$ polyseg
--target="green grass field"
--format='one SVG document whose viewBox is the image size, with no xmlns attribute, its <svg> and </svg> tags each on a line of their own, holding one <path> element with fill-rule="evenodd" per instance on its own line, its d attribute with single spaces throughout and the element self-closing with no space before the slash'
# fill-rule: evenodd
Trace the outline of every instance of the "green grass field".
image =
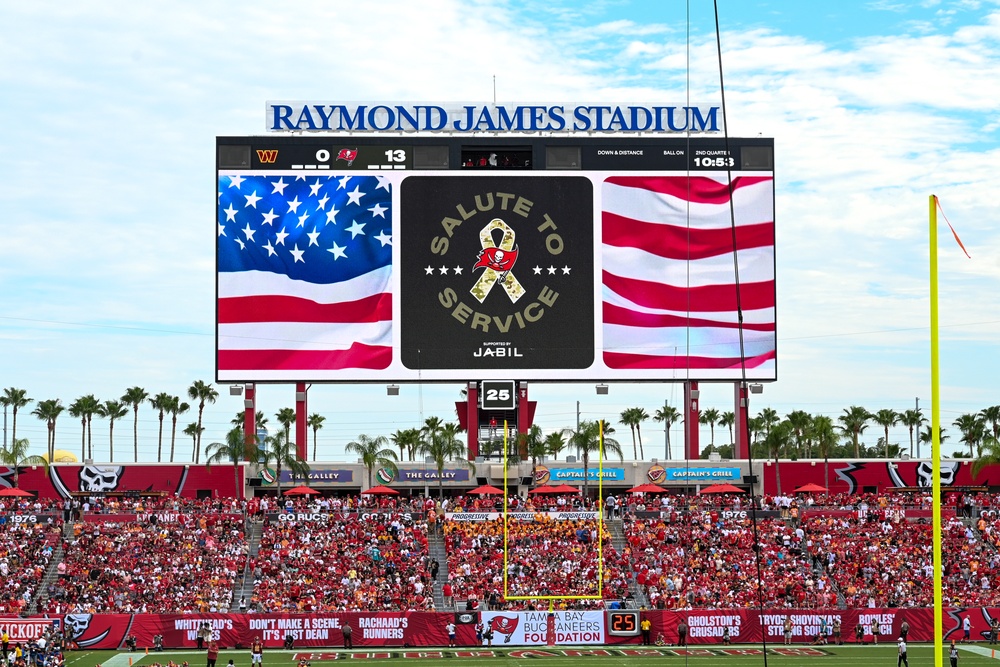
<svg viewBox="0 0 1000 667">
<path fill-rule="evenodd" d="M 666 646 L 648 655 L 628 655 L 620 648 L 563 647 L 552 649 L 542 647 L 441 649 L 357 648 L 352 652 L 335 649 L 310 649 L 290 651 L 268 650 L 264 657 L 264 667 L 293 667 L 301 657 L 307 659 L 316 667 L 333 660 L 363 660 L 387 666 L 400 664 L 405 660 L 422 659 L 433 665 L 443 660 L 469 660 L 479 662 L 502 660 L 504 664 L 543 667 L 548 663 L 563 664 L 583 660 L 587 667 L 624 667 L 635 664 L 693 664 L 697 667 L 756 667 L 764 663 L 759 645 L 714 646 L 708 647 L 691 647 L 693 655 L 670 655 L 675 649 Z M 826 647 L 818 651 L 806 646 L 793 647 L 801 650 L 790 655 L 777 653 L 772 649 L 784 650 L 781 645 L 768 645 L 767 663 L 778 665 L 801 665 L 815 661 L 823 667 L 895 667 L 897 658 L 895 645 Z M 173 661 L 178 664 L 188 661 L 191 667 L 205 667 L 205 652 L 187 650 L 145 654 L 113 651 L 75 651 L 67 654 L 67 667 L 148 667 Z M 995 664 L 985 647 L 961 648 L 959 667 L 987 667 Z M 910 664 L 925 667 L 933 665 L 933 647 L 929 645 L 910 645 L 908 655 Z M 224 667 L 231 658 L 236 667 L 250 667 L 250 656 L 247 650 L 221 651 L 216 667 Z M 644 647 L 633 646 L 628 648 L 641 651 Z M 946 654 L 942 664 L 949 665 Z M 479 656 L 468 655 L 479 651 Z"/>
</svg>

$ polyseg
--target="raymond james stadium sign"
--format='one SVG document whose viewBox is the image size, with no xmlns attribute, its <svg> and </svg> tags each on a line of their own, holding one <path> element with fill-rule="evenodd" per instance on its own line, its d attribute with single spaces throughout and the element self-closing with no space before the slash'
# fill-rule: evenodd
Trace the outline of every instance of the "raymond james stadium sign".
<svg viewBox="0 0 1000 667">
<path fill-rule="evenodd" d="M 459 133 L 554 132 L 561 133 L 584 132 L 626 132 L 668 134 L 684 132 L 715 133 L 722 131 L 723 120 L 719 106 L 601 105 L 597 104 L 511 105 L 483 103 L 449 103 L 445 105 L 418 103 L 397 103 L 268 101 L 266 105 L 266 126 L 268 131 L 355 132 L 440 132 Z"/>
</svg>

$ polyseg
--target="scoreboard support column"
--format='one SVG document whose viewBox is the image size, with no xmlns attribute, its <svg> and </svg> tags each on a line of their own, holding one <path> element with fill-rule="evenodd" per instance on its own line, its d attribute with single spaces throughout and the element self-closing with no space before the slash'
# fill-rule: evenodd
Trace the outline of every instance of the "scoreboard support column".
<svg viewBox="0 0 1000 667">
<path fill-rule="evenodd" d="M 699 436 L 700 415 L 699 400 L 700 394 L 697 381 L 689 381 L 684 383 L 685 424 L 684 428 L 685 440 L 685 459 L 700 459 Z"/>
<path fill-rule="evenodd" d="M 734 413 L 736 416 L 734 449 L 732 459 L 743 459 L 748 458 L 749 450 L 749 437 L 747 416 L 747 387 L 745 383 L 737 383 L 733 386 L 735 390 Z"/>
<path fill-rule="evenodd" d="M 255 387 L 254 383 L 246 383 L 244 389 L 244 441 L 247 446 L 254 444 L 261 445 L 257 441 L 256 416 Z M 245 454 L 245 460 L 250 460 L 249 456 Z"/>
<path fill-rule="evenodd" d="M 518 387 L 517 428 L 514 437 L 516 438 L 518 433 L 528 433 L 531 426 L 534 411 L 529 409 L 528 392 L 528 382 L 519 382 Z M 527 452 L 525 447 L 523 452 L 519 447 L 519 455 L 522 460 L 527 460 Z"/>
<path fill-rule="evenodd" d="M 295 440 L 297 456 L 303 461 L 307 460 L 308 448 L 308 419 L 307 396 L 307 390 L 306 383 L 296 383 L 296 409 Z"/>
<path fill-rule="evenodd" d="M 478 384 L 474 382 L 469 382 L 467 386 L 466 407 L 468 444 L 468 457 L 469 461 L 475 461 L 479 454 L 479 395 Z"/>
</svg>

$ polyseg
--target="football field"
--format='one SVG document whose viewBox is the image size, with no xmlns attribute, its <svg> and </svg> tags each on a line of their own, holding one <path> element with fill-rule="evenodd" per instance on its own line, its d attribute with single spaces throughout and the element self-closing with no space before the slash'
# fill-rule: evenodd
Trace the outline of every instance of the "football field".
<svg viewBox="0 0 1000 667">
<path fill-rule="evenodd" d="M 464 661 L 490 663 L 499 660 L 506 664 L 539 667 L 549 664 L 563 665 L 584 660 L 586 667 L 623 667 L 636 664 L 691 664 L 697 667 L 756 667 L 764 664 L 765 654 L 759 645 L 739 645 L 727 647 L 713 645 L 709 647 L 691 647 L 687 650 L 673 647 L 542 647 L 433 649 L 387 648 L 371 649 L 271 650 L 264 654 L 264 667 L 293 667 L 303 660 L 315 667 L 330 661 L 355 661 L 376 662 L 387 667 L 400 664 L 405 660 L 426 660 L 430 664 Z M 794 646 L 768 645 L 766 659 L 768 664 L 789 666 L 815 663 L 824 667 L 895 667 L 898 653 L 894 644 L 875 646 Z M 67 667 L 152 667 L 171 663 L 199 667 L 206 665 L 205 651 L 184 650 L 145 654 L 111 651 L 75 651 L 67 654 Z M 986 667 L 996 664 L 988 646 L 961 646 L 959 667 Z M 909 664 L 924 667 L 933 665 L 933 647 L 929 645 L 910 645 L 908 653 Z M 220 654 L 216 667 L 225 667 L 231 659 L 236 667 L 251 667 L 249 650 L 223 650 Z M 949 664 L 945 654 L 944 665 Z"/>
</svg>

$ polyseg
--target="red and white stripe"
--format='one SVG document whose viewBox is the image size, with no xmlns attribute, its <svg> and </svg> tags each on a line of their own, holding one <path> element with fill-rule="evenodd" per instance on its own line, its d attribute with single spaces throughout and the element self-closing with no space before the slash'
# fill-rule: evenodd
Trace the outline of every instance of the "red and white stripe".
<svg viewBox="0 0 1000 667">
<path fill-rule="evenodd" d="M 264 271 L 224 272 L 218 274 L 218 367 L 220 371 L 261 370 L 334 370 L 344 368 L 384 369 L 389 366 L 392 356 L 392 298 L 390 286 L 391 267 L 384 267 L 354 279 L 334 284 L 315 284 Z"/>
<path fill-rule="evenodd" d="M 717 178 L 701 175 L 693 177 L 620 176 L 607 179 L 603 186 L 602 236 L 603 336 L 604 362 L 613 369 L 739 369 L 744 357 L 747 368 L 773 367 L 776 348 L 774 260 L 773 182 L 770 176 L 742 176 L 734 179 L 732 213 L 724 174 Z M 743 310 L 743 345 L 741 351 L 737 310 Z M 740 290 L 737 299 L 735 257 L 738 261 Z"/>
</svg>

